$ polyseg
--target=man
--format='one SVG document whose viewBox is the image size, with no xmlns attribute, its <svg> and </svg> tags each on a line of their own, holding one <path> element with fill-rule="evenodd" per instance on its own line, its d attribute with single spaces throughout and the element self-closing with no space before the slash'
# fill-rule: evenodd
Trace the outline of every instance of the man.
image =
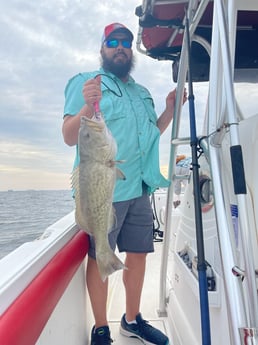
<svg viewBox="0 0 258 345">
<path fill-rule="evenodd" d="M 63 131 L 64 140 L 69 146 L 77 144 L 81 116 L 86 116 L 91 118 L 94 114 L 94 104 L 100 101 L 100 108 L 104 116 L 106 123 L 117 142 L 118 150 L 116 159 L 125 161 L 121 167 L 127 180 L 120 180 L 116 182 L 113 201 L 117 219 L 115 227 L 110 233 L 110 245 L 114 250 L 117 243 L 119 251 L 126 252 L 125 266 L 129 269 L 123 271 L 123 279 L 126 295 L 126 311 L 121 321 L 121 333 L 127 336 L 135 336 L 145 341 L 149 344 L 168 345 L 170 340 L 165 335 L 142 319 L 139 308 L 144 278 L 146 258 L 147 253 L 154 251 L 152 236 L 152 212 L 148 192 L 152 191 L 159 187 L 167 187 L 170 183 L 160 174 L 159 165 L 159 137 L 172 120 L 175 100 L 175 90 L 169 93 L 166 99 L 166 109 L 158 119 L 155 112 L 151 96 L 145 88 L 136 83 L 130 75 L 134 60 L 132 50 L 133 33 L 121 23 L 114 23 L 105 27 L 100 52 L 102 60 L 102 68 L 94 72 L 79 74 L 70 80 L 65 90 L 65 101 Z M 110 345 L 112 341 L 108 325 L 106 310 L 108 284 L 107 280 L 103 283 L 100 277 L 95 259 L 94 244 L 92 237 L 86 273 L 87 285 L 91 301 L 95 322 L 92 332 L 91 345 Z M 74 165 L 79 164 L 78 150 Z"/>
</svg>

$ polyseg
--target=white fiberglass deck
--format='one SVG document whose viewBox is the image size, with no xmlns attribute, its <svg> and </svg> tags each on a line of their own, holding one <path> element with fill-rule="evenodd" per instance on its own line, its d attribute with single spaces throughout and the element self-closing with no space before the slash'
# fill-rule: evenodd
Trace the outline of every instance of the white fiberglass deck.
<svg viewBox="0 0 258 345">
<path fill-rule="evenodd" d="M 142 294 L 141 312 L 144 319 L 148 320 L 150 324 L 164 332 L 170 338 L 169 331 L 166 326 L 166 318 L 162 318 L 158 316 L 159 291 L 160 273 L 160 263 L 162 247 L 162 242 L 155 242 L 155 253 L 148 254 L 147 261 L 145 281 Z M 125 311 L 125 297 L 124 288 L 122 280 L 122 270 L 110 275 L 109 284 L 108 313 L 109 325 L 111 330 L 111 334 L 114 344 L 127 345 L 142 344 L 142 342 L 136 339 L 128 338 L 119 333 L 120 322 L 121 318 Z"/>
</svg>

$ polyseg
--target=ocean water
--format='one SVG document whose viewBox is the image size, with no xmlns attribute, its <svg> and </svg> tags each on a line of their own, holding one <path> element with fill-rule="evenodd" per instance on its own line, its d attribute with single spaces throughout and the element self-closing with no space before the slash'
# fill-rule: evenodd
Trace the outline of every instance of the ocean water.
<svg viewBox="0 0 258 345">
<path fill-rule="evenodd" d="M 74 201 L 72 197 L 71 191 L 67 190 L 47 191 L 27 190 L 29 191 L 12 191 L 0 192 L 0 259 L 23 243 L 34 240 L 42 235 L 45 229 L 56 221 L 70 212 L 74 209 Z"/>
</svg>

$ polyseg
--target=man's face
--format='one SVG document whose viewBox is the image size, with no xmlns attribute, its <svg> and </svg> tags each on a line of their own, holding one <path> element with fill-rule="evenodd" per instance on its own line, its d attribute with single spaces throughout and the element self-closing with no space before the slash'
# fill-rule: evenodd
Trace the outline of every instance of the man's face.
<svg viewBox="0 0 258 345">
<path fill-rule="evenodd" d="M 121 33 L 117 33 L 112 35 L 103 45 L 101 49 L 102 67 L 107 71 L 111 72 L 119 78 L 126 78 L 131 70 L 133 66 L 133 56 L 131 47 L 127 47 L 127 45 L 122 43 L 123 41 L 130 42 L 125 34 Z M 112 45 L 112 41 L 116 41 L 117 40 L 116 44 L 118 44 L 116 47 Z"/>
</svg>

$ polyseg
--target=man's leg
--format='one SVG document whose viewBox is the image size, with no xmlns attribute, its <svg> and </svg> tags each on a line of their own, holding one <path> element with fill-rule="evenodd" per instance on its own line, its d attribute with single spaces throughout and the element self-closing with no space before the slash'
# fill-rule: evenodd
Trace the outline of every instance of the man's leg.
<svg viewBox="0 0 258 345">
<path fill-rule="evenodd" d="M 88 257 L 88 261 L 86 274 L 86 278 L 87 286 L 91 302 L 93 312 L 95 320 L 95 328 L 97 328 L 108 324 L 106 312 L 107 297 L 108 289 L 108 278 L 104 283 L 99 274 L 97 264 L 95 259 Z"/>
<path fill-rule="evenodd" d="M 159 330 L 150 325 L 147 321 L 143 319 L 140 312 L 139 312 L 141 296 L 144 279 L 146 262 L 146 254 L 137 254 L 127 253 L 126 261 L 126 265 L 129 269 L 124 271 L 124 282 L 126 293 L 126 314 L 122 317 L 120 329 L 120 333 L 128 337 L 136 337 L 145 342 L 146 341 L 149 343 L 159 345 L 169 345 L 169 341 L 168 337 Z"/>
<path fill-rule="evenodd" d="M 146 261 L 146 253 L 127 253 L 125 262 L 125 266 L 129 269 L 123 271 L 123 280 L 125 288 L 126 296 L 126 318 L 128 322 L 135 320 L 137 314 L 139 314 L 141 295 L 144 281 Z"/>
</svg>

